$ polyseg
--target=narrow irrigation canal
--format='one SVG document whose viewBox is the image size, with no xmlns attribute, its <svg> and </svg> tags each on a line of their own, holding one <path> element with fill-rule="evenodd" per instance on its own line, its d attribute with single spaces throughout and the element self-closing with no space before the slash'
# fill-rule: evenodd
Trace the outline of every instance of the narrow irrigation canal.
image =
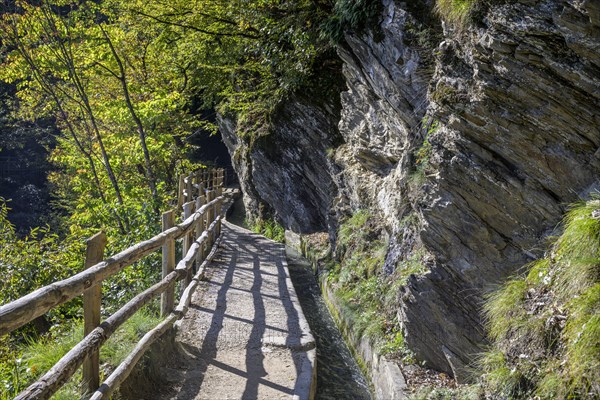
<svg viewBox="0 0 600 400">
<path fill-rule="evenodd" d="M 317 344 L 317 386 L 316 399 L 327 400 L 350 399 L 371 399 L 368 384 L 345 342 L 322 297 L 320 288 L 314 275 L 310 262 L 297 254 L 288 253 L 288 265 L 291 278 L 306 318 L 309 324 Z"/>
<path fill-rule="evenodd" d="M 287 254 L 290 276 L 302 307 L 303 311 L 315 338 L 317 346 L 317 383 L 316 400 L 330 400 L 347 399 L 366 400 L 372 398 L 367 380 L 366 380 L 346 344 L 322 297 L 320 288 L 309 261 L 293 250 L 289 250 Z M 227 218 L 231 223 L 244 226 L 245 214 L 242 201 L 238 198 Z"/>
</svg>

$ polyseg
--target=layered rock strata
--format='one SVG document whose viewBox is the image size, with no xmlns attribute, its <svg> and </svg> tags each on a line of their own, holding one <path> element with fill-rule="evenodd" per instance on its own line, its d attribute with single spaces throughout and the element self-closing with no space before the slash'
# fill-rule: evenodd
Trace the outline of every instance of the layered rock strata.
<svg viewBox="0 0 600 400">
<path fill-rule="evenodd" d="M 505 4 L 488 9 L 480 20 L 461 30 L 447 28 L 438 42 L 425 34 L 440 27 L 413 17 L 399 2 L 385 0 L 378 33 L 348 34 L 339 49 L 346 85 L 337 98 L 317 98 L 298 95 L 280 109 L 271 134 L 256 141 L 251 149 L 236 137 L 234 124 L 223 118 L 220 129 L 232 154 L 249 209 L 270 208 L 288 229 L 306 233 L 328 229 L 333 235 L 338 218 L 360 208 L 367 208 L 382 216 L 391 245 L 385 269 L 390 271 L 419 244 L 428 249 L 430 273 L 412 278 L 402 292 L 398 315 L 410 347 L 432 367 L 466 380 L 465 368 L 485 343 L 480 310 L 483 295 L 541 253 L 544 238 L 556 228 L 567 204 L 587 195 L 600 185 L 600 7 L 594 1 L 532 1 Z M 403 222 L 408 214 L 418 215 L 418 229 Z M 426 151 L 418 152 L 426 134 L 429 125 Z M 428 61 L 436 55 L 435 71 Z"/>
</svg>

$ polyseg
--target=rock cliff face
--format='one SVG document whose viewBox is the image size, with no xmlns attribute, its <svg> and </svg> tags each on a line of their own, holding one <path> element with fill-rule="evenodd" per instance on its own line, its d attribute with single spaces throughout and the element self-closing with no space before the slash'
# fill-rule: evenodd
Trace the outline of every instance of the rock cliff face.
<svg viewBox="0 0 600 400">
<path fill-rule="evenodd" d="M 253 217 L 265 217 L 273 214 L 287 229 L 308 233 L 331 230 L 336 226 L 332 206 L 336 191 L 334 179 L 336 167 L 331 160 L 330 154 L 341 140 L 337 128 L 340 110 L 339 99 L 335 97 L 317 100 L 312 96 L 298 95 L 281 107 L 273 122 L 273 128 L 268 136 L 257 138 L 251 145 L 237 136 L 235 123 L 231 119 L 220 117 L 219 124 L 224 141 L 230 152 L 242 188 L 246 208 Z"/>
<path fill-rule="evenodd" d="M 436 257 L 436 265 L 425 279 L 411 281 L 401 315 L 406 322 L 407 338 L 420 355 L 441 370 L 445 360 L 457 375 L 483 341 L 478 315 L 482 294 L 526 263 L 539 256 L 540 242 L 556 225 L 564 213 L 564 205 L 577 199 L 598 184 L 599 174 L 600 65 L 598 61 L 599 23 L 590 2 L 575 5 L 559 1 L 545 1 L 534 4 L 512 4 L 490 10 L 485 18 L 483 28 L 470 30 L 462 37 L 450 37 L 439 46 L 441 52 L 433 82 L 429 114 L 443 123 L 430 139 L 433 149 L 430 163 L 436 175 L 431 179 L 423 212 L 424 224 L 421 237 L 425 245 Z"/>
<path fill-rule="evenodd" d="M 432 367 L 464 379 L 464 369 L 485 342 L 479 309 L 484 294 L 540 254 L 542 240 L 555 228 L 567 204 L 585 196 L 600 184 L 600 7 L 596 1 L 526 1 L 489 8 L 480 21 L 459 32 L 446 29 L 442 38 L 433 45 L 436 56 L 435 71 L 429 63 L 432 51 L 412 39 L 429 28 L 393 0 L 384 0 L 378 42 L 371 33 L 346 36 L 346 43 L 339 46 L 346 86 L 338 98 L 317 99 L 297 97 L 282 107 L 271 135 L 261 138 L 251 150 L 234 136 L 235 126 L 222 119 L 222 132 L 232 153 L 249 209 L 271 208 L 287 228 L 301 232 L 328 230 L 333 234 L 338 217 L 358 208 L 372 208 L 384 218 L 391 245 L 385 268 L 391 268 L 419 242 L 430 254 L 428 275 L 412 278 L 403 290 L 398 315 L 410 347 Z M 427 157 L 418 161 L 422 177 L 417 179 L 415 154 L 425 139 L 424 118 L 436 128 L 429 129 Z M 401 222 L 410 212 L 419 216 L 419 232 Z"/>
</svg>

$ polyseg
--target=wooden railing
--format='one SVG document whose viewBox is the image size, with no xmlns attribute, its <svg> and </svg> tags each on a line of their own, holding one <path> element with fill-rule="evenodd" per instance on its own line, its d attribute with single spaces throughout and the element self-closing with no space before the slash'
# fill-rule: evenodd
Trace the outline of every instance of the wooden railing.
<svg viewBox="0 0 600 400">
<path fill-rule="evenodd" d="M 104 250 L 107 240 L 106 235 L 101 232 L 88 239 L 84 271 L 64 280 L 52 283 L 8 304 L 0 306 L 0 336 L 10 332 L 40 316 L 55 307 L 83 294 L 84 322 L 84 339 L 75 346 L 44 375 L 18 395 L 16 399 L 47 399 L 65 384 L 82 364 L 84 388 L 93 400 L 106 399 L 128 377 L 137 362 L 154 341 L 171 328 L 176 321 L 184 316 L 188 309 L 192 295 L 204 272 L 205 267 L 216 251 L 220 235 L 224 196 L 223 191 L 223 170 L 200 171 L 180 178 L 177 211 L 182 210 L 184 221 L 175 225 L 175 209 L 162 214 L 162 232 L 148 240 L 136 244 L 104 260 Z M 104 321 L 100 322 L 102 290 L 102 281 L 118 273 L 128 266 L 162 248 L 162 280 L 137 295 Z M 118 328 L 157 295 L 161 296 L 161 315 L 164 319 L 154 328 L 146 333 L 127 357 L 101 385 L 99 379 L 99 349 Z M 182 258 L 176 263 L 175 242 L 182 238 Z M 183 280 L 179 302 L 175 307 L 175 282 Z"/>
</svg>

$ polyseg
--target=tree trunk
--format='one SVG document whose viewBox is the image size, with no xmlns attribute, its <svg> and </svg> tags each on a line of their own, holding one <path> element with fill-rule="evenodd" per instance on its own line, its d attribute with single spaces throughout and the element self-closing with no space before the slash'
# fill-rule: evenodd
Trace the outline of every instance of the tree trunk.
<svg viewBox="0 0 600 400">
<path fill-rule="evenodd" d="M 152 194 L 154 212 L 158 215 L 160 212 L 158 208 L 159 202 L 156 184 L 156 178 L 153 171 L 149 152 L 146 141 L 146 133 L 142 123 L 133 106 L 129 92 L 125 70 L 122 60 L 117 53 L 111 40 L 106 31 L 100 26 L 109 47 L 114 58 L 117 63 L 119 70 L 119 75 L 114 74 L 119 80 L 122 86 L 126 104 L 129 112 L 136 125 L 140 141 L 143 151 L 145 163 L 145 173 L 146 179 Z"/>
</svg>

